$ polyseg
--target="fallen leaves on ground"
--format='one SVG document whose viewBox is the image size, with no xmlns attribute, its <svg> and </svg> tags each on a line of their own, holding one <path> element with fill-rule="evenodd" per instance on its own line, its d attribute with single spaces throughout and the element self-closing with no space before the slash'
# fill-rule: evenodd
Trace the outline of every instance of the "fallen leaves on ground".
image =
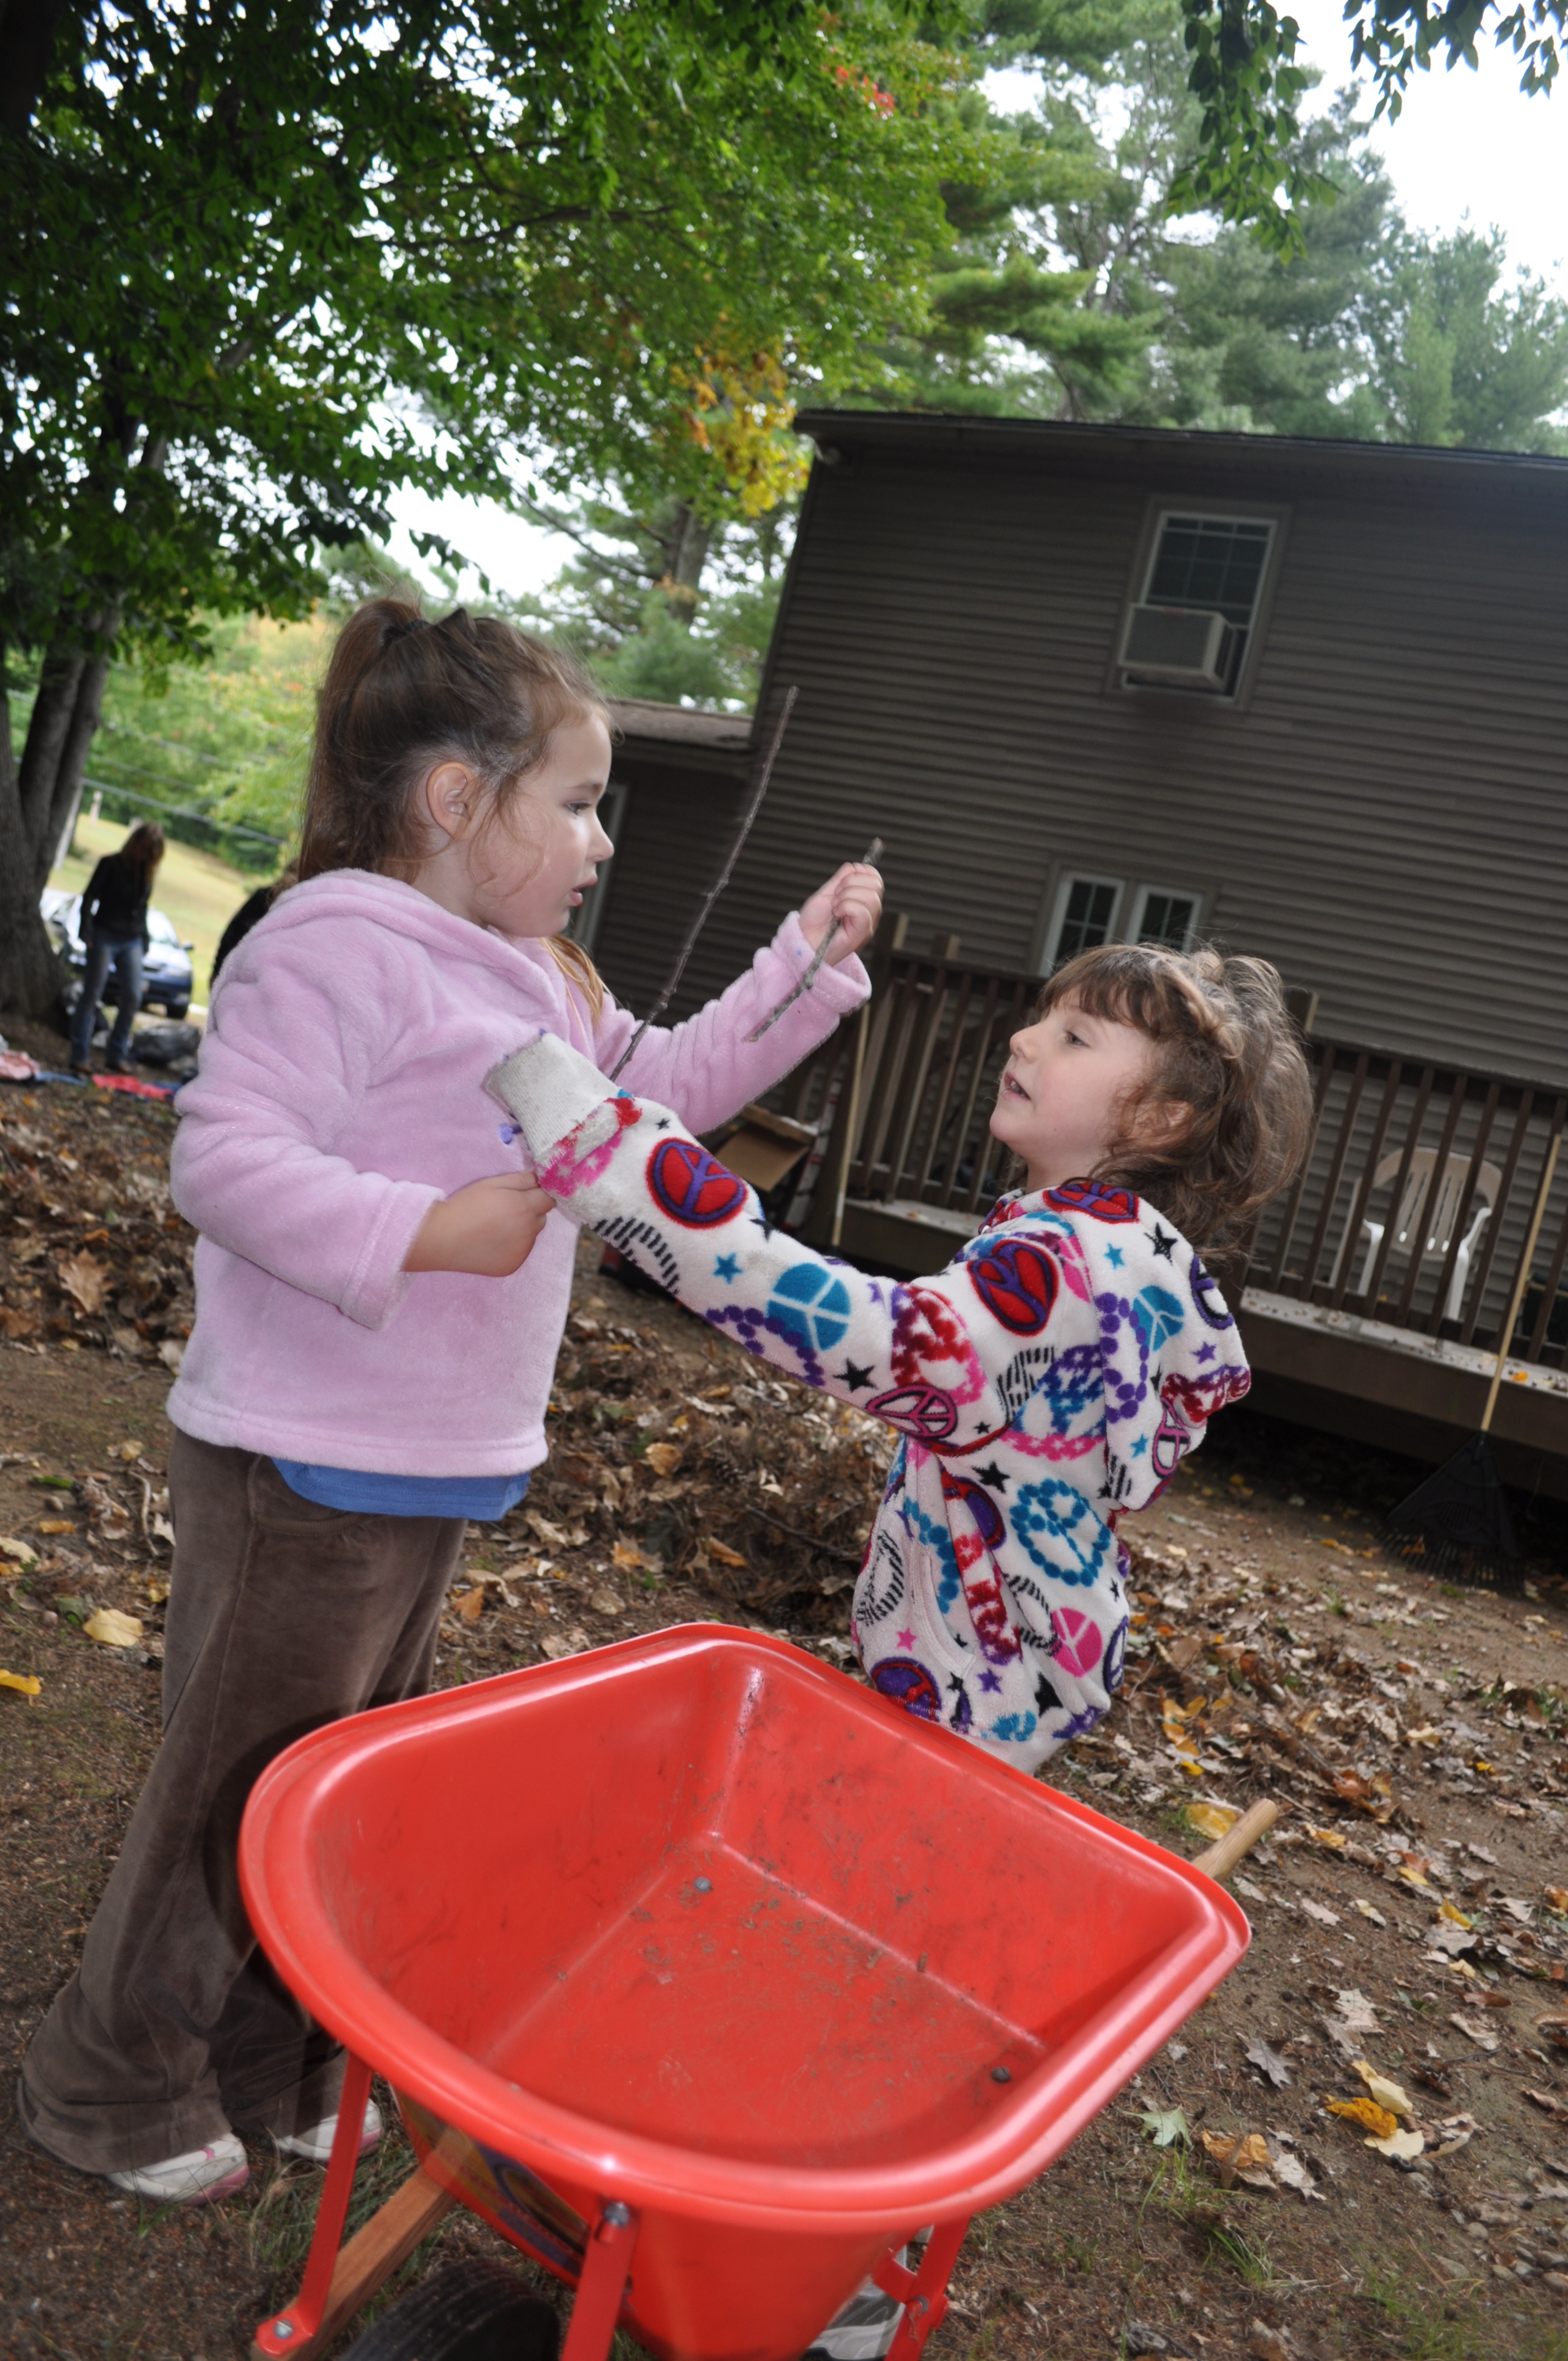
<svg viewBox="0 0 1568 2361">
<path fill-rule="evenodd" d="M 166 1343 L 179 1349 L 192 1323 L 192 1232 L 174 1211 L 168 1183 L 168 1151 L 175 1119 L 166 1106 L 118 1096 L 111 1107 L 100 1092 L 49 1085 L 38 1092 L 6 1093 L 4 1104 L 7 1184 L 0 1202 L 0 1237 L 5 1273 L 0 1288 L 0 1332 L 16 1344 L 70 1343 L 150 1361 Z"/>
<path fill-rule="evenodd" d="M 28 1697 L 36 1697 L 41 1691 L 42 1684 L 37 1676 L 17 1675 L 6 1670 L 0 1670 L 0 1686 L 17 1692 Z"/>
<path fill-rule="evenodd" d="M 1142 2113 L 1141 2121 L 1155 2147 L 1167 2147 L 1179 2141 L 1185 2145 L 1190 2143 L 1191 2132 L 1184 2110 L 1179 2106 L 1173 2108 L 1146 2110 Z"/>
<path fill-rule="evenodd" d="M 1398 2116 L 1367 2094 L 1351 2100 L 1330 2099 L 1327 2103 L 1328 2113 L 1359 2125 L 1375 2138 L 1386 2139 L 1398 2130 Z"/>
<path fill-rule="evenodd" d="M 107 1647 L 126 1648 L 135 1645 L 143 1637 L 144 1626 L 140 1619 L 117 1609 L 98 1609 L 81 1626 L 85 1636 Z"/>
</svg>

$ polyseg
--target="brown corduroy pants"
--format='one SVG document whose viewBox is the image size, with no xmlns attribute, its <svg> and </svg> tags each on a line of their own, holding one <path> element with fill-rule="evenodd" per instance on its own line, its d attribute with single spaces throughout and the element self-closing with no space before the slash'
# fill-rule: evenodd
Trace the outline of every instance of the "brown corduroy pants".
<svg viewBox="0 0 1568 2361">
<path fill-rule="evenodd" d="M 148 2166 L 211 2143 L 231 2127 L 292 2135 L 334 2111 L 343 2054 L 281 1984 L 255 1942 L 239 1891 L 236 1840 L 248 1792 L 269 1763 L 298 1737 L 342 1716 L 424 1692 L 429 1686 L 442 1602 L 457 1564 L 464 1521 L 345 1512 L 321 1507 L 292 1493 L 268 1457 L 175 1435 L 169 1463 L 177 1540 L 166 1621 L 162 1742 L 87 1936 L 79 1970 L 58 1995 L 22 2063 L 17 2103 L 28 2134 L 57 2159 L 95 2173 Z"/>
</svg>

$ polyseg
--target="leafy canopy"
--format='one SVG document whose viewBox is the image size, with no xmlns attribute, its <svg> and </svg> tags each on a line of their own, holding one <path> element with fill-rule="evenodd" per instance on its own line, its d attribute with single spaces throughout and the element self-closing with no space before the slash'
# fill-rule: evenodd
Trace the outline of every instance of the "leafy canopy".
<svg viewBox="0 0 1568 2361">
<path fill-rule="evenodd" d="M 1190 66 L 1190 86 L 1202 106 L 1199 149 L 1172 191 L 1175 209 L 1211 208 L 1229 221 L 1251 221 L 1265 242 L 1285 251 L 1299 246 L 1301 203 L 1326 193 L 1326 184 L 1301 167 L 1299 102 L 1310 84 L 1297 21 L 1265 0 L 1181 0 Z M 1351 65 L 1372 68 L 1378 116 L 1398 117 L 1410 76 L 1442 56 L 1449 71 L 1462 61 L 1475 68 L 1484 35 L 1522 60 L 1519 88 L 1528 94 L 1551 92 L 1560 70 L 1568 0 L 1349 0 L 1343 13 L 1351 30 Z"/>
<path fill-rule="evenodd" d="M 503 495 L 531 467 L 557 482 L 658 463 L 720 498 L 768 478 L 769 387 L 780 368 L 829 388 L 852 352 L 919 302 L 925 260 L 948 238 L 939 191 L 963 151 L 963 132 L 932 105 L 957 71 L 948 57 L 914 38 L 895 0 L 879 0 L 841 21 L 764 0 L 409 0 L 390 9 L 356 0 L 133 1 L 92 14 L 56 60 L 25 148 L 6 159 L 0 234 L 6 297 L 0 331 L 0 641 L 26 648 L 122 636 L 156 663 L 200 650 L 203 611 L 304 612 L 318 586 L 314 548 L 385 533 L 390 484 Z"/>
</svg>

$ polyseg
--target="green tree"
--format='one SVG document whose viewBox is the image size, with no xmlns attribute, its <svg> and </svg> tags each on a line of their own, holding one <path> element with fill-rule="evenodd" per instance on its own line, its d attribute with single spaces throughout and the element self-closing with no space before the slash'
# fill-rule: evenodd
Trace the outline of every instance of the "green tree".
<svg viewBox="0 0 1568 2361">
<path fill-rule="evenodd" d="M 56 984 L 35 897 L 77 797 L 115 653 L 153 668 L 203 654 L 214 613 L 304 614 L 321 586 L 316 548 L 386 533 L 385 491 L 394 481 L 505 497 L 520 470 L 558 483 L 660 466 L 687 498 L 744 460 L 753 390 L 774 368 L 821 379 L 919 302 L 926 260 L 948 239 L 939 187 L 960 156 L 962 131 L 939 104 L 956 69 L 908 33 L 899 0 L 880 0 L 841 21 L 773 0 L 133 0 L 60 9 L 51 49 L 14 0 L 0 19 L 0 80 L 13 94 L 0 135 L 0 658 L 36 665 L 37 686 L 19 762 L 0 728 L 0 1001 L 39 1007 Z"/>
<path fill-rule="evenodd" d="M 1300 246 L 1304 203 L 1325 194 L 1325 183 L 1314 175 L 1301 143 L 1300 102 L 1312 81 L 1297 21 L 1264 0 L 1181 0 L 1190 60 L 1190 87 L 1201 110 L 1198 140 L 1172 191 L 1175 209 L 1214 209 L 1229 222 L 1251 222 L 1265 243 L 1283 252 Z M 1520 91 L 1551 93 L 1560 68 L 1568 0 L 1348 0 L 1349 64 L 1372 67 L 1378 115 L 1398 116 L 1410 75 L 1442 55 L 1449 71 L 1461 62 L 1475 68 L 1483 35 L 1521 60 Z"/>
</svg>

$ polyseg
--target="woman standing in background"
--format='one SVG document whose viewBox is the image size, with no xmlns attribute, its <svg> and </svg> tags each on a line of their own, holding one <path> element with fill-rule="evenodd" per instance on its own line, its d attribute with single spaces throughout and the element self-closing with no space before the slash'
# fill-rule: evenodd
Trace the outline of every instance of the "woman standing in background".
<svg viewBox="0 0 1568 2361">
<path fill-rule="evenodd" d="M 148 945 L 148 911 L 154 876 L 166 849 L 163 832 L 155 823 L 137 824 L 118 851 L 100 860 L 82 895 L 79 924 L 87 956 L 82 989 L 71 1023 L 71 1071 L 84 1076 L 91 1071 L 90 1054 L 100 999 L 111 969 L 117 982 L 117 1010 L 105 1057 L 106 1071 L 122 1073 L 133 1020 L 141 1006 L 144 956 Z"/>
</svg>

